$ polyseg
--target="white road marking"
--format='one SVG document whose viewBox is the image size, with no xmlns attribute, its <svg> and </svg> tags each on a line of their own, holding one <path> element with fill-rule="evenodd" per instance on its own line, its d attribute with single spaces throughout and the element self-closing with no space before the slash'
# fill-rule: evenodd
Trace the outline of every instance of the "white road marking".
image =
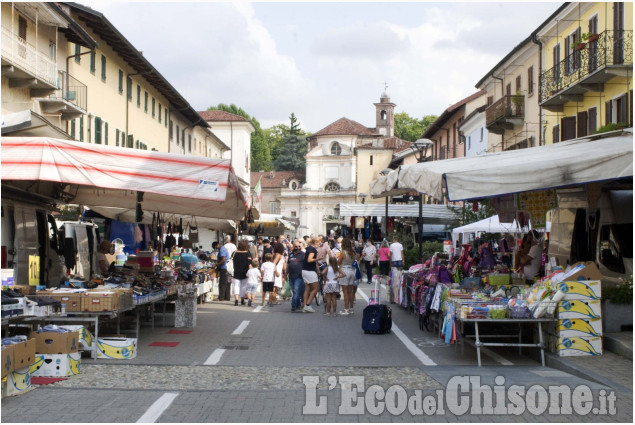
<svg viewBox="0 0 635 425">
<path fill-rule="evenodd" d="M 223 354 L 223 353 L 227 350 L 225 349 L 217 348 L 204 363 L 204 365 L 217 365 L 220 360 Z"/>
<path fill-rule="evenodd" d="M 262 310 L 264 306 L 260 305 L 262 306 L 257 306 L 256 308 L 251 311 L 254 312 L 258 312 Z"/>
<path fill-rule="evenodd" d="M 232 333 L 232 335 L 238 335 L 242 333 L 243 332 L 250 322 L 249 320 L 244 320 Z"/>
<path fill-rule="evenodd" d="M 137 423 L 155 423 L 159 418 L 165 410 L 167 410 L 179 394 L 180 393 L 164 393 L 160 398 L 155 401 L 143 415 L 142 417 L 137 420 Z"/>
<path fill-rule="evenodd" d="M 401 341 L 406 347 L 406 348 L 412 352 L 414 356 L 426 366 L 436 366 L 437 364 L 411 341 L 396 325 L 394 321 L 393 321 L 391 330 Z M 358 291 L 357 294 L 360 294 L 368 303 L 368 296 L 362 291 Z"/>
</svg>

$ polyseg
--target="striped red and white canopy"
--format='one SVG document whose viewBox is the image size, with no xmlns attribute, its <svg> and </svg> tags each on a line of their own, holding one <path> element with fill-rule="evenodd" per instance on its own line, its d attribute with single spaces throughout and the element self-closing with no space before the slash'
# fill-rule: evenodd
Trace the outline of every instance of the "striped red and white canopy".
<svg viewBox="0 0 635 425">
<path fill-rule="evenodd" d="M 243 219 L 248 200 L 240 186 L 228 160 L 213 159 L 100 145 L 42 137 L 2 137 L 0 174 L 3 181 L 45 181 L 62 183 L 68 185 L 66 192 L 74 195 L 70 202 L 90 206 L 115 207 L 125 209 L 135 209 L 137 202 L 137 192 L 143 192 L 142 210 L 150 212 L 163 212 L 197 216 L 238 220 Z"/>
</svg>

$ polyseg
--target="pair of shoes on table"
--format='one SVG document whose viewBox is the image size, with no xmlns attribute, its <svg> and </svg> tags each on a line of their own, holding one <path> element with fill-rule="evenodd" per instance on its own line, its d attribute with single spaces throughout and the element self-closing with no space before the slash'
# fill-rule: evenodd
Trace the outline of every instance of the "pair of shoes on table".
<svg viewBox="0 0 635 425">
<path fill-rule="evenodd" d="M 309 313 L 313 313 L 316 311 L 310 306 L 305 305 L 302 311 L 305 312 Z"/>
</svg>

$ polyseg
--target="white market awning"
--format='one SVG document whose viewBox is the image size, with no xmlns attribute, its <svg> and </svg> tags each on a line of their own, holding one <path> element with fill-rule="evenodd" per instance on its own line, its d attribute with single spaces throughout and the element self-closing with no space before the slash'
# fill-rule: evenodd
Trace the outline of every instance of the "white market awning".
<svg viewBox="0 0 635 425">
<path fill-rule="evenodd" d="M 422 207 L 422 216 L 425 224 L 450 224 L 456 220 L 456 215 L 454 212 L 455 207 L 449 207 L 445 205 L 436 205 L 424 204 Z M 348 217 L 364 217 L 371 216 L 382 217 L 386 216 L 386 209 L 385 205 L 379 204 L 340 204 L 340 215 Z M 400 218 L 407 217 L 419 217 L 419 208 L 418 204 L 388 204 L 388 217 L 396 217 Z"/>
<path fill-rule="evenodd" d="M 381 176 L 370 183 L 371 195 L 375 198 L 411 191 L 415 191 L 427 194 L 437 199 L 443 199 L 445 187 L 448 200 L 455 201 L 477 199 L 509 194 L 625 178 L 633 176 L 633 141 L 632 128 L 623 131 L 601 134 L 539 147 L 494 153 L 476 157 L 460 158 L 405 165 L 385 176 Z"/>
<path fill-rule="evenodd" d="M 43 181 L 61 183 L 65 185 L 66 202 L 85 205 L 91 207 L 113 207 L 125 210 L 135 210 L 138 200 L 138 193 L 143 192 L 141 204 L 142 210 L 147 213 L 158 212 L 210 218 L 240 220 L 244 217 L 247 201 L 228 160 L 222 160 L 100 145 L 42 137 L 2 137 L 2 165 L 0 173 L 3 183 L 9 184 L 13 181 Z"/>
</svg>

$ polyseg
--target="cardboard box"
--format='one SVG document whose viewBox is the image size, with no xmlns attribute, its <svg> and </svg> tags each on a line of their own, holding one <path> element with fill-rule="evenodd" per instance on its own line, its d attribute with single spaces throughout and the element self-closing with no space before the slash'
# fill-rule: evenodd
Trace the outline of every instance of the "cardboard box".
<svg viewBox="0 0 635 425">
<path fill-rule="evenodd" d="M 583 269 L 577 272 L 572 275 L 567 277 L 566 281 L 577 281 L 586 280 L 584 281 L 602 280 L 603 276 L 593 261 L 589 261 L 587 262 L 579 262 L 572 265 L 572 269 L 573 268 L 580 265 L 584 265 Z"/>
<path fill-rule="evenodd" d="M 13 345 L 6 345 L 4 349 L 2 349 L 1 354 L 1 359 L 2 363 L 1 368 L 1 378 L 5 378 L 9 373 L 15 371 L 14 354 L 14 349 Z"/>
<path fill-rule="evenodd" d="M 18 369 L 12 372 L 7 375 L 7 383 L 6 396 L 14 396 L 19 395 L 28 391 L 33 388 L 30 381 L 31 377 L 30 367 L 28 366 L 21 369 Z"/>
<path fill-rule="evenodd" d="M 556 327 L 556 332 L 560 338 L 569 337 L 595 337 L 602 336 L 602 322 L 600 318 L 594 319 L 564 319 L 558 320 Z"/>
<path fill-rule="evenodd" d="M 83 294 L 81 304 L 82 311 L 87 312 L 118 311 L 118 303 L 119 295 L 113 291 L 107 291 L 105 292 L 87 292 Z"/>
<path fill-rule="evenodd" d="M 36 340 L 32 338 L 25 341 L 17 344 L 13 344 L 15 369 L 20 369 L 29 366 L 35 362 Z"/>
<path fill-rule="evenodd" d="M 601 280 L 592 280 L 590 281 L 567 281 L 559 283 L 555 289 L 563 291 L 565 294 L 564 300 L 597 300 L 601 299 Z"/>
<path fill-rule="evenodd" d="M 8 286 L 13 287 L 15 283 L 14 278 L 14 270 L 12 269 L 0 269 L 1 281 L 1 286 Z"/>
<path fill-rule="evenodd" d="M 32 333 L 31 337 L 36 339 L 36 353 L 43 354 L 64 354 L 78 352 L 79 346 L 79 334 L 76 330 L 75 332 L 62 333 L 50 332 Z"/>
<path fill-rule="evenodd" d="M 137 353 L 137 338 L 112 338 L 104 337 L 97 340 L 97 358 L 122 359 L 132 359 L 136 357 Z"/>
<path fill-rule="evenodd" d="M 590 338 L 582 337 L 565 337 L 563 338 L 557 338 L 556 343 L 556 353 L 560 356 L 597 356 L 602 355 L 602 337 L 588 337 Z"/>
<path fill-rule="evenodd" d="M 601 300 L 564 300 L 559 303 L 558 310 L 558 319 L 572 319 L 583 318 L 592 319 L 601 318 Z"/>
<path fill-rule="evenodd" d="M 76 353 L 58 354 L 42 354 L 42 364 L 40 368 L 33 372 L 33 376 L 59 377 L 63 377 L 76 375 L 81 372 L 81 354 L 77 352 Z"/>
<path fill-rule="evenodd" d="M 80 349 L 88 350 L 92 350 L 94 341 L 94 338 L 91 332 L 83 325 L 68 325 L 64 324 L 59 326 L 73 331 L 77 331 L 79 335 L 79 345 Z"/>
</svg>

